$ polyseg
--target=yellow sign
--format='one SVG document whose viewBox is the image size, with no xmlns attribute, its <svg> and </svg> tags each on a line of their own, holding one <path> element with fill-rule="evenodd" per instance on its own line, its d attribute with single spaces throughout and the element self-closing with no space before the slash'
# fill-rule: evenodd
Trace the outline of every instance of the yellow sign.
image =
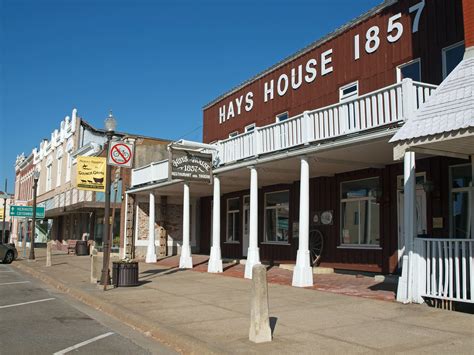
<svg viewBox="0 0 474 355">
<path fill-rule="evenodd" d="M 3 221 L 4 215 L 4 210 L 2 207 L 0 210 L 0 220 Z"/>
<path fill-rule="evenodd" d="M 78 189 L 105 192 L 106 170 L 106 157 L 96 157 L 78 156 L 77 161 L 77 174 L 76 185 Z"/>
</svg>

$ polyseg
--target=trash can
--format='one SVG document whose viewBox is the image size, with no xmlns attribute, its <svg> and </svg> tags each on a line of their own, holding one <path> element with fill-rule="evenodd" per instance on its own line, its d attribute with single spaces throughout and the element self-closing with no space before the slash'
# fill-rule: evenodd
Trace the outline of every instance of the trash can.
<svg viewBox="0 0 474 355">
<path fill-rule="evenodd" d="M 138 262 L 113 262 L 112 273 L 112 284 L 116 287 L 126 287 L 135 286 L 139 285 L 138 278 L 139 271 Z"/>
<path fill-rule="evenodd" d="M 76 244 L 76 255 L 81 256 L 85 255 L 89 255 L 89 249 L 88 251 L 87 241 L 77 241 Z"/>
</svg>

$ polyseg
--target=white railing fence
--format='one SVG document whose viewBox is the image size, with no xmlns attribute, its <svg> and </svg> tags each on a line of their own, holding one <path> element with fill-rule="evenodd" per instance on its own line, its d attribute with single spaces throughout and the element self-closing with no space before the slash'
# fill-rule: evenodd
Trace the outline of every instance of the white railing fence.
<svg viewBox="0 0 474 355">
<path fill-rule="evenodd" d="M 417 108 L 429 97 L 436 86 L 424 83 L 414 82 L 410 79 L 405 79 L 401 82 L 347 101 L 299 114 L 284 121 L 261 127 L 256 127 L 253 131 L 245 133 L 217 142 L 217 152 L 213 159 L 220 166 L 264 154 L 288 149 L 307 144 L 336 138 L 342 136 L 385 126 L 393 125 L 408 119 L 416 108 Z M 168 179 L 168 161 L 160 161 L 132 170 L 132 187 Z"/>
<path fill-rule="evenodd" d="M 220 155 L 219 164 L 226 164 L 239 160 L 318 141 L 320 141 L 396 123 L 408 119 L 411 113 L 427 100 L 436 86 L 405 79 L 404 81 L 358 97 L 354 99 L 306 112 L 283 121 L 254 129 L 254 131 L 241 134 L 218 142 Z"/>
<path fill-rule="evenodd" d="M 474 256 L 473 252 L 474 246 L 474 240 L 470 239 L 435 239 L 417 238 L 415 242 L 415 248 L 418 260 L 416 271 L 415 281 L 418 286 L 418 291 L 420 296 L 455 301 L 474 303 Z"/>
<path fill-rule="evenodd" d="M 164 160 L 152 163 L 132 170 L 131 179 L 131 186 L 136 186 L 145 184 L 156 181 L 160 181 L 164 180 L 168 178 L 168 160 Z"/>
</svg>

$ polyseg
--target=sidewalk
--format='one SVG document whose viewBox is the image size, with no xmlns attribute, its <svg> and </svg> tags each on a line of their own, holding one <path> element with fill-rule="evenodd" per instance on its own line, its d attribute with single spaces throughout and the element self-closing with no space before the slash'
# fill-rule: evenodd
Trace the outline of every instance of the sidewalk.
<svg viewBox="0 0 474 355">
<path fill-rule="evenodd" d="M 70 256 L 63 254 L 54 254 L 52 267 L 45 268 L 45 249 L 37 249 L 37 262 L 15 261 L 12 265 L 35 276 L 92 306 L 105 312 L 184 353 L 375 353 L 386 352 L 471 354 L 474 347 L 474 316 L 467 314 L 433 309 L 423 305 L 403 305 L 396 303 L 291 287 L 273 283 L 269 284 L 270 313 L 274 335 L 273 343 L 255 344 L 248 341 L 250 280 L 179 269 L 162 265 L 140 263 L 140 287 L 111 289 L 107 292 L 89 283 L 90 261 L 88 256 Z"/>
</svg>

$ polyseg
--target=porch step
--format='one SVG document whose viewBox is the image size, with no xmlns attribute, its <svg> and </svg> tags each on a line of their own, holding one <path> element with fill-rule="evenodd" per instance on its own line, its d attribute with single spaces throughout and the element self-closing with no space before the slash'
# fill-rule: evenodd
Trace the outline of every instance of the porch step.
<svg viewBox="0 0 474 355">
<path fill-rule="evenodd" d="M 333 268 L 323 267 L 313 267 L 313 274 L 330 274 L 334 273 L 334 269 Z M 293 271 L 295 267 L 295 264 L 280 264 L 279 267 L 283 269 Z"/>
</svg>

